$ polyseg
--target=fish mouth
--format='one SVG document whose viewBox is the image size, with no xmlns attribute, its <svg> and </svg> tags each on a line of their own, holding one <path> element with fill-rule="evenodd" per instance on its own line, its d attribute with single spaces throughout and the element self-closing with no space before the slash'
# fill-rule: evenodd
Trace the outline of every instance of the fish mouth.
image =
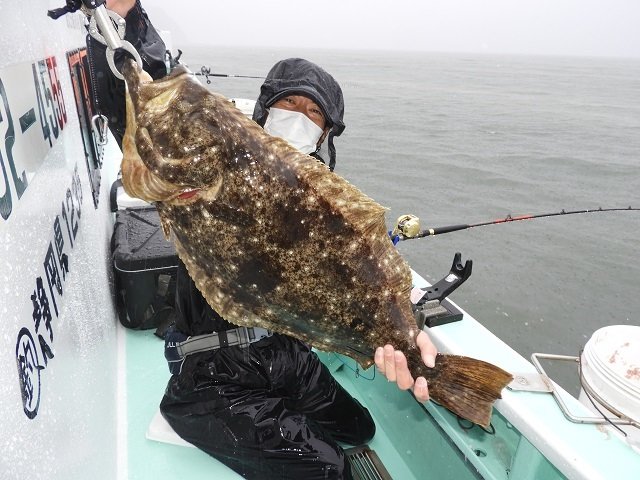
<svg viewBox="0 0 640 480">
<path fill-rule="evenodd" d="M 169 198 L 168 201 L 174 204 L 181 204 L 179 205 L 189 204 L 197 200 L 201 191 L 201 188 L 187 188 L 180 191 L 176 194 Z"/>
<path fill-rule="evenodd" d="M 177 196 L 178 199 L 182 199 L 184 200 L 189 199 L 198 194 L 200 190 L 199 188 L 194 188 L 196 189 L 187 189 Z"/>
</svg>

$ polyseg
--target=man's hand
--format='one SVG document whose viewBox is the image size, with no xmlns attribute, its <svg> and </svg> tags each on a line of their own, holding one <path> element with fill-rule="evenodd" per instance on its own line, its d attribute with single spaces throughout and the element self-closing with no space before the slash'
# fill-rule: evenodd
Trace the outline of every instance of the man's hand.
<svg viewBox="0 0 640 480">
<path fill-rule="evenodd" d="M 419 401 L 423 402 L 429 400 L 429 395 L 427 382 L 424 377 L 419 377 L 414 381 L 408 368 L 406 358 L 402 351 L 396 350 L 390 344 L 376 349 L 374 360 L 379 371 L 386 376 L 389 381 L 396 382 L 398 386 L 401 390 L 412 388 L 414 395 Z M 416 344 L 420 350 L 422 359 L 426 366 L 432 368 L 435 364 L 435 357 L 437 353 L 437 349 L 428 336 L 424 331 L 420 331 L 416 338 Z"/>
</svg>

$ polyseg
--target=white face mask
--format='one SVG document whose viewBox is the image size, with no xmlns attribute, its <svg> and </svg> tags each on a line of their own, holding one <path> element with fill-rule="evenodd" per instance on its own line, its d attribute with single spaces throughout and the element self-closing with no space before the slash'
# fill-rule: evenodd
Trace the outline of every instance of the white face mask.
<svg viewBox="0 0 640 480">
<path fill-rule="evenodd" d="M 324 131 L 303 113 L 271 107 L 263 129 L 271 135 L 283 138 L 295 148 L 306 155 L 316 151 L 318 141 Z"/>
</svg>

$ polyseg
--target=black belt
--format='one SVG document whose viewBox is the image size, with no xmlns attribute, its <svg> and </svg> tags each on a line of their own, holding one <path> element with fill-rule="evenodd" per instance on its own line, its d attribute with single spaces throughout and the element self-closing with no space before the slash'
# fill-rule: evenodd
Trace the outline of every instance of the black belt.
<svg viewBox="0 0 640 480">
<path fill-rule="evenodd" d="M 271 337 L 272 331 L 257 327 L 240 327 L 219 332 L 215 332 L 208 334 L 193 336 L 188 336 L 176 330 L 172 327 L 167 332 L 165 339 L 165 357 L 168 363 L 169 369 L 172 374 L 179 374 L 185 359 L 190 354 L 219 349 L 224 347 L 233 346 L 245 347 L 264 338 Z"/>
</svg>

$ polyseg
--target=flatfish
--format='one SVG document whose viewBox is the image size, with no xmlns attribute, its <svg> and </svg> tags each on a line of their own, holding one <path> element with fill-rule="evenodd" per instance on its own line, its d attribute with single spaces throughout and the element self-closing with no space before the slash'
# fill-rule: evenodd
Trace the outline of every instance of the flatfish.
<svg viewBox="0 0 640 480">
<path fill-rule="evenodd" d="M 492 405 L 512 376 L 490 363 L 466 357 L 438 354 L 434 369 L 424 367 L 414 340 L 418 332 L 410 304 L 411 270 L 388 237 L 384 215 L 386 209 L 313 158 L 300 153 L 282 139 L 268 135 L 257 124 L 244 116 L 228 99 L 205 89 L 183 65 L 161 80 L 143 83 L 134 63 L 126 63 L 124 70 L 127 87 L 127 128 L 123 143 L 122 176 L 128 194 L 156 204 L 165 234 L 175 242 L 177 252 L 208 303 L 227 320 L 239 325 L 258 326 L 298 338 L 322 350 L 339 352 L 354 359 L 365 368 L 372 364 L 375 348 L 389 343 L 405 352 L 412 375 L 427 377 L 431 398 L 462 417 L 484 426 L 489 425 Z"/>
</svg>

